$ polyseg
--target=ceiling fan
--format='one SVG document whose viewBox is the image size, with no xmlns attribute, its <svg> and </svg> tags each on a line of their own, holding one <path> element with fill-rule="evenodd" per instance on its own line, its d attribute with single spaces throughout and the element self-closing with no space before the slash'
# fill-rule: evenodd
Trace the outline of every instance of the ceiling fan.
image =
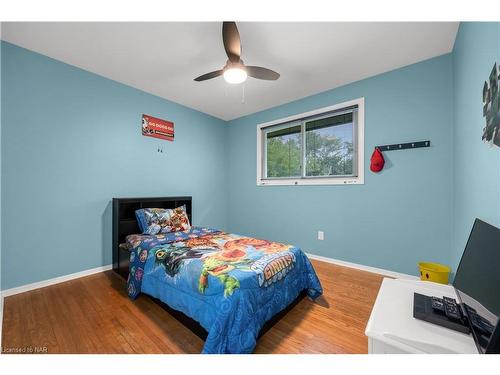
<svg viewBox="0 0 500 375">
<path fill-rule="evenodd" d="M 219 70 L 204 74 L 194 79 L 194 80 L 199 82 L 218 77 L 222 75 L 228 83 L 236 84 L 244 82 L 248 76 L 259 79 L 266 80 L 277 80 L 280 76 L 280 74 L 272 70 L 257 66 L 246 66 L 241 58 L 241 45 L 239 33 L 235 22 L 223 22 L 222 32 L 223 42 L 228 59 L 224 67 Z"/>
</svg>

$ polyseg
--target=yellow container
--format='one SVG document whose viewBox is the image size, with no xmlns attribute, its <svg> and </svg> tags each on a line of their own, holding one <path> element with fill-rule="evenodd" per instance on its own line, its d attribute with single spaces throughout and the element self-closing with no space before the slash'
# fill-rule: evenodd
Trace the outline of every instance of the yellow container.
<svg viewBox="0 0 500 375">
<path fill-rule="evenodd" d="M 425 281 L 430 281 L 443 284 L 448 284 L 449 274 L 451 271 L 450 267 L 438 263 L 426 262 L 419 262 L 420 278 Z"/>
</svg>

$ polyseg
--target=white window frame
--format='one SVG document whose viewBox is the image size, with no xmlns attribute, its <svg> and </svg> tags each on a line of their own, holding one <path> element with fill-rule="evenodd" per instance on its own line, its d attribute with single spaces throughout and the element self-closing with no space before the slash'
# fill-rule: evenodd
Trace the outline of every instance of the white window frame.
<svg viewBox="0 0 500 375">
<path fill-rule="evenodd" d="M 257 157 L 256 180 L 257 186 L 296 185 L 329 185 L 364 184 L 364 97 L 356 99 L 306 112 L 260 124 L 257 125 Z M 355 149 L 355 154 L 357 176 L 320 177 L 294 178 L 277 178 L 269 179 L 263 178 L 263 172 L 266 164 L 264 158 L 263 148 L 267 144 L 264 141 L 265 129 L 273 126 L 296 121 L 300 121 L 308 117 L 317 116 L 331 112 L 349 108 L 357 105 L 357 127 L 355 130 L 357 146 Z M 303 153 L 306 148 L 302 144 Z"/>
</svg>

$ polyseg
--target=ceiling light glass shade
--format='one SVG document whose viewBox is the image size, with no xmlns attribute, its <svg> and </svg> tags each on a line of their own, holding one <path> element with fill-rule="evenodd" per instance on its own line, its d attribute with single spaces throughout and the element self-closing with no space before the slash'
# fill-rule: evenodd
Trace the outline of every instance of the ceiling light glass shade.
<svg viewBox="0 0 500 375">
<path fill-rule="evenodd" d="M 229 68 L 224 71 L 223 76 L 226 81 L 227 82 L 231 84 L 238 84 L 244 82 L 247 78 L 247 73 L 244 69 L 240 68 Z"/>
</svg>

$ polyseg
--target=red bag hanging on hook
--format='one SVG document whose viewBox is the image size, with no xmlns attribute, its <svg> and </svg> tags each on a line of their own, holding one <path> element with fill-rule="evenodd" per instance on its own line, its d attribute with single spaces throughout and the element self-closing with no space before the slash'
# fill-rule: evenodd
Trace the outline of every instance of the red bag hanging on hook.
<svg viewBox="0 0 500 375">
<path fill-rule="evenodd" d="M 370 170 L 374 172 L 379 172 L 383 169 L 385 162 L 382 152 L 377 148 L 376 147 L 371 157 L 371 159 Z"/>
</svg>

